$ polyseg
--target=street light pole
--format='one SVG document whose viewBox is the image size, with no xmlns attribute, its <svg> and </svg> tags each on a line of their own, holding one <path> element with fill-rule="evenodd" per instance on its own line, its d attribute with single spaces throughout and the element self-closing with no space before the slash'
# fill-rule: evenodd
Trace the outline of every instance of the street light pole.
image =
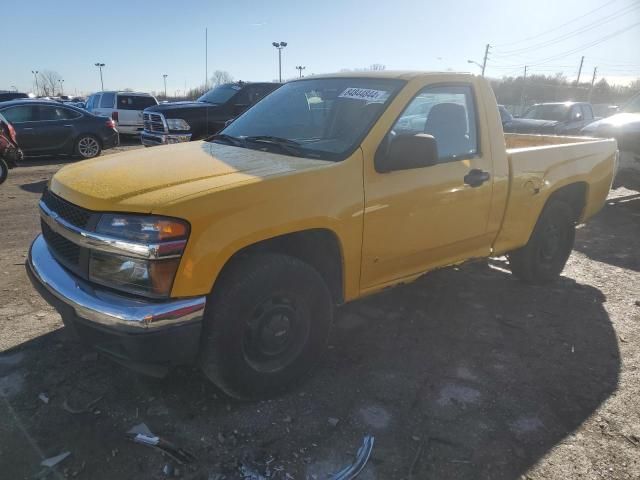
<svg viewBox="0 0 640 480">
<path fill-rule="evenodd" d="M 295 67 L 299 72 L 299 78 L 302 78 L 302 71 L 307 68 L 304 66 L 297 66 Z"/>
<path fill-rule="evenodd" d="M 166 79 L 168 75 L 167 74 L 163 74 L 164 83 L 164 87 L 165 101 L 167 98 L 167 92 Z"/>
<path fill-rule="evenodd" d="M 60 94 L 63 95 L 64 95 L 64 89 L 63 87 L 64 79 L 58 79 L 58 81 L 60 84 Z"/>
<path fill-rule="evenodd" d="M 278 49 L 279 67 L 279 81 L 281 84 L 282 80 L 282 74 L 281 55 L 282 49 L 286 47 L 287 46 L 287 42 L 272 42 L 273 46 Z"/>
<path fill-rule="evenodd" d="M 104 91 L 103 76 L 102 71 L 102 67 L 106 66 L 105 65 L 104 63 L 97 62 L 99 63 L 95 63 L 95 66 L 99 67 L 100 73 L 101 87 L 101 91 Z"/>
<path fill-rule="evenodd" d="M 38 77 L 37 77 L 39 72 L 37 71 L 33 71 L 32 69 L 32 74 L 34 75 L 36 86 L 36 96 L 39 96 L 39 90 L 38 81 Z"/>
</svg>

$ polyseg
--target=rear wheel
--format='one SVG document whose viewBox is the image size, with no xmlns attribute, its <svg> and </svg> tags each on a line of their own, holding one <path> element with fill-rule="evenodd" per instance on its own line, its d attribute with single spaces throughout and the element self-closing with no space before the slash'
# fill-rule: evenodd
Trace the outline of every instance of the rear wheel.
<svg viewBox="0 0 640 480">
<path fill-rule="evenodd" d="M 101 153 L 101 143 L 95 136 L 91 135 L 82 135 L 77 139 L 75 147 L 75 153 L 84 159 L 88 159 L 93 158 L 97 156 Z"/>
<path fill-rule="evenodd" d="M 552 200 L 545 207 L 537 222 L 529 241 L 524 247 L 508 254 L 510 268 L 513 274 L 523 281 L 534 284 L 545 284 L 557 279 L 564 268 L 572 250 L 575 238 L 575 225 L 573 211 L 567 203 L 561 201 Z"/>
<path fill-rule="evenodd" d="M 278 392 L 304 376 L 316 363 L 325 349 L 332 318 L 332 305 L 330 293 L 320 274 L 309 265 L 295 258 L 280 254 L 257 254 L 237 260 L 223 276 L 214 291 L 206 314 L 200 365 L 206 376 L 231 396 L 242 399 L 262 397 Z"/>
<path fill-rule="evenodd" d="M 0 184 L 3 184 L 6 180 L 8 176 L 8 166 L 4 159 L 0 158 Z"/>
</svg>

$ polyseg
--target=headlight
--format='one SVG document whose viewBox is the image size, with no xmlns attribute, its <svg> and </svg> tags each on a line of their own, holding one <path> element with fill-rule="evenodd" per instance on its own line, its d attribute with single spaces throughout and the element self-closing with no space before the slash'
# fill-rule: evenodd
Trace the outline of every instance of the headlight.
<svg viewBox="0 0 640 480">
<path fill-rule="evenodd" d="M 170 130 L 190 130 L 190 126 L 185 120 L 181 119 L 166 119 L 167 125 Z"/>
<path fill-rule="evenodd" d="M 93 251 L 90 258 L 89 269 L 89 280 L 116 289 L 140 295 L 163 298 L 169 296 L 175 275 L 180 262 L 179 258 L 164 260 L 147 260 Z"/>
<path fill-rule="evenodd" d="M 189 226 L 187 222 L 167 217 L 124 214 L 103 214 L 100 219 L 96 228 L 96 233 L 112 239 L 122 240 L 122 244 L 113 247 L 120 253 L 92 250 L 89 265 L 89 279 L 96 283 L 127 292 L 146 296 L 160 298 L 169 296 L 180 261 L 189 233 Z"/>
<path fill-rule="evenodd" d="M 170 240 L 187 239 L 189 226 L 185 221 L 167 217 L 124 214 L 102 214 L 96 229 L 96 233 L 108 235 L 135 242 L 150 243 L 156 243 Z"/>
</svg>

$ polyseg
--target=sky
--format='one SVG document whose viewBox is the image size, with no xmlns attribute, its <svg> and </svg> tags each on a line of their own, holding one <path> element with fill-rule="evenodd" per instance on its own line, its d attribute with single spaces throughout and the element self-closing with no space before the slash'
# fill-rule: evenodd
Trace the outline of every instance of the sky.
<svg viewBox="0 0 640 480">
<path fill-rule="evenodd" d="M 205 83 L 205 27 L 208 31 L 208 72 L 226 70 L 238 81 L 271 81 L 278 78 L 278 52 L 270 43 L 285 40 L 289 45 L 282 51 L 283 79 L 297 77 L 296 65 L 305 66 L 304 75 L 366 68 L 373 64 L 382 64 L 389 70 L 447 70 L 479 72 L 481 68 L 466 61 L 482 62 L 486 44 L 490 44 L 486 75 L 492 77 L 521 74 L 527 64 L 529 74 L 563 72 L 570 80 L 576 77 L 582 54 L 585 58 L 581 77 L 590 79 L 597 65 L 599 78 L 606 77 L 611 83 L 626 84 L 640 76 L 640 0 L 411 0 L 379 1 L 236 0 L 218 1 L 209 0 L 155 1 L 31 0 L 27 2 L 11 2 L 11 8 L 1 10 L 2 38 L 9 41 L 0 69 L 0 89 L 34 90 L 32 70 L 54 70 L 64 79 L 65 93 L 84 94 L 101 89 L 97 62 L 104 63 L 104 88 L 162 92 L 163 74 L 167 74 L 167 89 L 170 96 Z"/>
</svg>

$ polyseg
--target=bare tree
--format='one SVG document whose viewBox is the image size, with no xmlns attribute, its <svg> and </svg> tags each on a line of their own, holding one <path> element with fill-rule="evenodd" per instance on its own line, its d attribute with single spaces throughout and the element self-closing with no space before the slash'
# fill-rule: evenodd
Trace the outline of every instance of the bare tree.
<svg viewBox="0 0 640 480">
<path fill-rule="evenodd" d="M 60 82 L 62 79 L 61 75 L 55 71 L 46 70 L 39 73 L 39 83 L 41 92 L 43 96 L 55 96 L 60 93 Z"/>
<path fill-rule="evenodd" d="M 211 85 L 215 87 L 224 84 L 233 82 L 233 76 L 226 71 L 216 70 L 211 78 Z"/>
</svg>

